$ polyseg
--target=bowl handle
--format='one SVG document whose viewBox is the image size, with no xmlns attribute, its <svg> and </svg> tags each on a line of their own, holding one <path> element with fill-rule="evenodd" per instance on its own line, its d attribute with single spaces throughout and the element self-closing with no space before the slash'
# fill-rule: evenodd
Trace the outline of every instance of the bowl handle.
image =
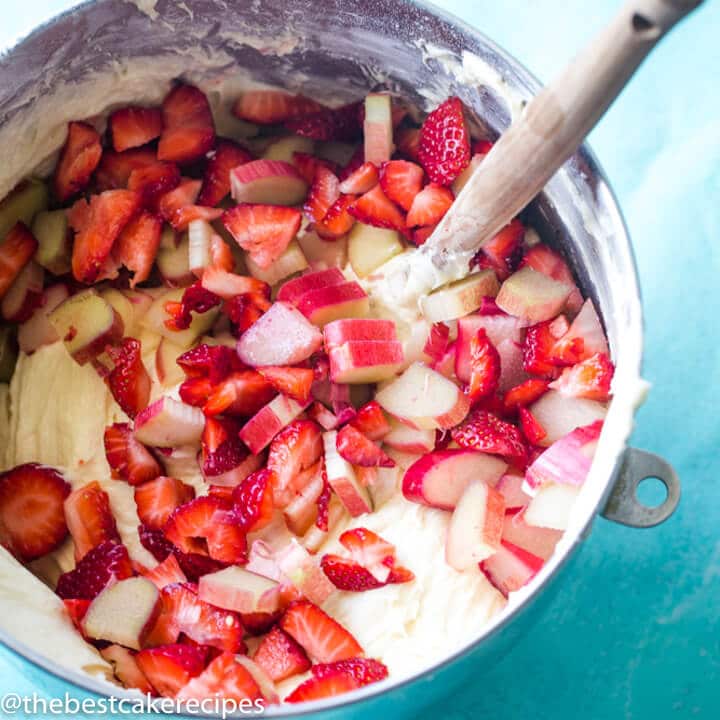
<svg viewBox="0 0 720 720">
<path fill-rule="evenodd" d="M 680 483 L 677 474 L 671 465 L 658 455 L 635 448 L 627 448 L 624 454 L 623 463 L 602 514 L 607 519 L 617 523 L 637 528 L 648 528 L 660 524 L 670 517 L 675 510 L 680 500 Z M 658 507 L 650 507 L 640 502 L 637 496 L 637 488 L 640 482 L 648 478 L 658 478 L 664 485 L 668 494 L 665 499 Z"/>
</svg>

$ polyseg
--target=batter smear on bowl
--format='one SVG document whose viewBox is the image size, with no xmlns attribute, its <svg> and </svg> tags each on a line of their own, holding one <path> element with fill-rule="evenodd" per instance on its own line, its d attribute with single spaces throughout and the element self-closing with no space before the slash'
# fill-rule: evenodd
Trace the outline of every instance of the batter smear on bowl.
<svg viewBox="0 0 720 720">
<path fill-rule="evenodd" d="M 592 301 L 584 300 L 564 259 L 518 217 L 481 248 L 460 280 L 435 290 L 411 309 L 389 307 L 369 292 L 388 261 L 427 240 L 493 142 L 471 135 L 462 102 L 452 96 L 417 123 L 399 99 L 379 92 L 337 109 L 277 90 L 251 90 L 238 97 L 232 111 L 256 133 L 248 140 L 218 137 L 206 95 L 193 85 L 176 84 L 159 107 L 121 107 L 104 120 L 72 122 L 51 179 L 23 181 L 0 205 L 0 522 L 3 578 L 19 562 L 45 583 L 35 587 L 125 687 L 182 700 L 216 695 L 263 704 L 306 701 L 345 693 L 386 678 L 407 676 L 457 647 L 502 609 L 509 596 L 531 582 L 554 551 L 587 477 L 609 399 L 614 366 Z"/>
</svg>

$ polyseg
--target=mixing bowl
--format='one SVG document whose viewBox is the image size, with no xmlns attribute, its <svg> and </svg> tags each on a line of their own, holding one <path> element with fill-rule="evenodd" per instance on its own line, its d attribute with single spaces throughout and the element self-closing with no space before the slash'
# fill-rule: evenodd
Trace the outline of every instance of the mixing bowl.
<svg viewBox="0 0 720 720">
<path fill-rule="evenodd" d="M 251 3 L 231 3 L 220 0 L 99 0 L 85 3 L 43 25 L 0 56 L 0 140 L 5 162 L 0 177 L 0 194 L 4 194 L 25 173 L 52 160 L 51 154 L 62 142 L 67 121 L 101 113 L 110 103 L 123 104 L 133 100 L 159 101 L 172 79 L 181 76 L 204 87 L 214 105 L 250 81 L 286 87 L 322 101 L 345 101 L 363 96 L 369 89 L 387 88 L 402 95 L 424 111 L 449 95 L 459 95 L 485 133 L 500 134 L 540 85 L 525 68 L 477 31 L 427 5 L 400 0 L 255 0 Z M 468 638 L 465 646 L 449 657 L 427 657 L 427 669 L 412 678 L 389 679 L 345 697 L 293 707 L 272 708 L 267 714 L 351 718 L 387 711 L 390 698 L 394 716 L 414 716 L 417 709 L 477 675 L 483 664 L 505 652 L 550 599 L 557 582 L 577 582 L 582 568 L 566 568 L 599 513 L 614 521 L 641 528 L 665 521 L 679 501 L 679 483 L 670 465 L 651 453 L 626 447 L 635 412 L 647 389 L 640 376 L 643 343 L 642 314 L 636 269 L 624 221 L 603 173 L 588 147 L 583 147 L 554 177 L 526 215 L 547 242 L 566 253 L 584 292 L 593 298 L 605 324 L 616 366 L 614 393 L 592 469 L 576 508 L 573 521 L 557 551 L 538 576 L 481 634 Z M 106 683 L 66 670 L 52 658 L 42 656 L 3 630 L 0 640 L 22 657 L 23 672 L 48 672 L 94 693 L 114 692 Z M 658 477 L 668 490 L 664 503 L 652 509 L 637 500 L 636 485 L 646 477 Z M 218 129 L 233 122 L 227 112 Z"/>
</svg>

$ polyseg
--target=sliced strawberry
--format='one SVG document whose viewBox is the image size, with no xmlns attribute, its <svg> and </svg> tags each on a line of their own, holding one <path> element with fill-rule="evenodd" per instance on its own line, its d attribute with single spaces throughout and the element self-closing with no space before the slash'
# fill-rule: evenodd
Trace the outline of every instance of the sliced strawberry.
<svg viewBox="0 0 720 720">
<path fill-rule="evenodd" d="M 110 254 L 116 240 L 126 225 L 140 209 L 141 201 L 139 194 L 128 190 L 110 190 L 91 197 L 89 203 L 83 199 L 77 201 L 68 213 L 69 224 L 75 231 L 72 259 L 73 276 L 80 282 L 91 284 L 97 280 Z"/>
<path fill-rule="evenodd" d="M 394 467 L 395 463 L 381 448 L 352 425 L 346 425 L 338 432 L 336 441 L 338 453 L 350 463 L 365 467 Z"/>
<path fill-rule="evenodd" d="M 472 155 L 485 155 L 493 148 L 494 142 L 484 139 L 475 140 L 472 144 Z"/>
<path fill-rule="evenodd" d="M 90 550 L 107 541 L 119 542 L 120 540 L 114 517 L 111 511 L 108 495 L 96 480 L 75 490 L 65 499 L 64 510 L 68 528 L 74 542 L 76 562 L 81 560 Z"/>
<path fill-rule="evenodd" d="M 160 618 L 168 627 L 171 635 L 177 637 L 181 632 L 197 643 L 214 647 L 227 652 L 242 652 L 244 648 L 242 640 L 242 626 L 236 613 L 219 609 L 199 599 L 193 586 L 182 584 L 167 585 L 161 592 L 163 610 Z"/>
<path fill-rule="evenodd" d="M 66 538 L 68 530 L 64 514 L 64 503 L 71 490 L 70 486 L 59 472 L 51 468 L 33 463 L 18 466 L 0 474 L 0 543 L 21 560 L 28 561 L 42 556 L 55 549 Z"/>
<path fill-rule="evenodd" d="M 293 496 L 293 481 L 298 474 L 317 462 L 322 453 L 322 435 L 317 424 L 309 420 L 296 420 L 283 429 L 271 442 L 268 455 L 267 468 L 274 472 L 276 481 L 274 488 L 274 501 L 277 507 L 285 507 Z"/>
<path fill-rule="evenodd" d="M 322 165 L 318 165 L 304 206 L 304 210 L 305 214 L 311 222 L 320 222 L 325 216 L 330 208 L 340 196 L 339 181 L 336 175 L 331 171 Z"/>
<path fill-rule="evenodd" d="M 105 428 L 104 443 L 106 457 L 114 475 L 126 481 L 133 486 L 152 480 L 161 475 L 163 471 L 161 466 L 153 455 L 138 441 L 134 437 L 133 431 L 127 423 L 116 423 Z"/>
<path fill-rule="evenodd" d="M 550 383 L 550 387 L 567 396 L 585 398 L 601 402 L 606 402 L 610 399 L 611 384 L 614 373 L 614 365 L 604 353 L 597 353 L 591 357 L 571 367 L 565 368 L 558 379 Z"/>
<path fill-rule="evenodd" d="M 545 321 L 532 326 L 527 329 L 523 347 L 523 367 L 527 373 L 539 376 L 548 379 L 554 379 L 559 375 L 560 369 L 555 362 L 553 356 L 554 349 L 558 338 L 553 332 L 553 321 Z"/>
<path fill-rule="evenodd" d="M 409 212 L 415 198 L 422 189 L 424 177 L 424 171 L 418 164 L 404 160 L 392 160 L 383 164 L 380 171 L 380 185 L 386 196 L 405 210 Z"/>
<path fill-rule="evenodd" d="M 382 587 L 386 584 L 378 580 L 364 567 L 352 561 L 334 554 L 325 554 L 321 560 L 321 568 L 329 580 L 340 590 L 354 592 L 362 592 Z"/>
<path fill-rule="evenodd" d="M 349 142 L 359 138 L 362 131 L 361 113 L 362 103 L 356 102 L 348 104 L 336 109 L 324 108 L 318 111 L 292 118 L 285 122 L 286 127 L 299 135 L 320 141 L 334 141 Z"/>
<path fill-rule="evenodd" d="M 525 227 L 521 221 L 516 218 L 507 225 L 483 245 L 471 262 L 471 265 L 477 265 L 482 268 L 489 268 L 494 270 L 501 281 L 506 279 L 517 267 L 522 249 L 522 243 L 525 232 Z"/>
<path fill-rule="evenodd" d="M 142 361 L 140 341 L 126 336 L 119 347 L 109 347 L 107 351 L 115 366 L 106 379 L 107 384 L 114 398 L 123 411 L 133 419 L 149 402 L 151 386 L 151 379 Z"/>
<path fill-rule="evenodd" d="M 135 488 L 134 497 L 140 521 L 147 527 L 154 529 L 162 529 L 171 515 L 177 508 L 194 499 L 195 495 L 194 488 L 175 478 L 160 476 Z"/>
<path fill-rule="evenodd" d="M 513 409 L 529 405 L 537 401 L 547 390 L 550 383 L 546 380 L 532 378 L 516 386 L 507 391 L 503 400 L 505 406 L 509 409 Z"/>
<path fill-rule="evenodd" d="M 215 208 L 198 205 L 188 205 L 177 210 L 170 222 L 177 232 L 182 232 L 188 229 L 191 222 L 198 220 L 203 220 L 209 223 L 213 222 L 221 217 L 224 211 L 220 208 Z"/>
<path fill-rule="evenodd" d="M 324 532 L 329 532 L 329 508 L 332 495 L 332 489 L 328 481 L 325 463 L 323 457 L 322 462 L 321 470 L 323 482 L 323 488 L 316 501 L 317 507 L 317 516 L 315 522 L 317 528 Z"/>
<path fill-rule="evenodd" d="M 401 128 L 395 132 L 395 143 L 398 153 L 414 161 L 418 161 L 419 157 L 419 151 L 421 132 L 420 128 Z"/>
<path fill-rule="evenodd" d="M 106 541 L 89 551 L 77 564 L 74 570 L 62 574 L 58 580 L 55 594 L 64 599 L 79 599 L 92 600 L 106 587 L 109 582 L 130 578 L 134 574 L 131 561 L 125 546 L 113 541 Z"/>
<path fill-rule="evenodd" d="M 464 115 L 462 102 L 456 97 L 451 97 L 430 113 L 422 124 L 418 153 L 419 160 L 432 182 L 448 187 L 468 165 L 470 161 L 470 141 Z"/>
<path fill-rule="evenodd" d="M 61 202 L 65 202 L 86 188 L 93 173 L 99 164 L 102 153 L 101 140 L 99 134 L 91 125 L 81 122 L 69 122 L 68 127 L 68 135 L 60 155 L 53 181 L 53 185 L 56 197 Z"/>
<path fill-rule="evenodd" d="M 378 185 L 367 193 L 361 196 L 348 208 L 348 212 L 354 217 L 361 222 L 379 227 L 405 231 L 405 218 L 401 210 L 383 193 L 382 188 Z"/>
<path fill-rule="evenodd" d="M 162 111 L 158 108 L 153 108 L 132 106 L 119 109 L 111 114 L 108 123 L 112 139 L 114 150 L 118 152 L 142 146 L 159 137 L 163 129 Z"/>
<path fill-rule="evenodd" d="M 541 424 L 527 408 L 521 407 L 519 410 L 519 419 L 521 428 L 523 433 L 531 445 L 538 445 L 547 435 L 547 433 Z"/>
<path fill-rule="evenodd" d="M 225 413 L 233 416 L 248 417 L 253 415 L 257 412 L 275 396 L 276 392 L 272 385 L 258 371 L 248 370 L 246 371 L 234 372 L 216 386 L 207 399 L 203 409 L 207 416 L 213 416 L 218 414 Z"/>
<path fill-rule="evenodd" d="M 10 230 L 0 244 L 0 299 L 4 296 L 10 288 L 16 278 L 33 257 L 38 247 L 38 242 L 29 229 L 22 222 L 18 222 Z"/>
<path fill-rule="evenodd" d="M 240 618 L 243 626 L 247 634 L 255 637 L 264 635 L 272 630 L 282 615 L 282 609 L 272 613 L 261 612 L 251 613 L 240 613 Z"/>
<path fill-rule="evenodd" d="M 341 195 L 329 209 L 322 221 L 315 223 L 315 229 L 319 236 L 327 240 L 333 240 L 341 237 L 349 232 L 355 222 L 355 218 L 350 214 L 349 209 L 356 201 L 356 196 L 352 195 Z"/>
<path fill-rule="evenodd" d="M 297 151 L 293 153 L 293 162 L 301 176 L 305 179 L 309 186 L 312 184 L 318 167 L 323 167 L 337 175 L 338 168 L 335 164 L 329 161 L 310 154 Z"/>
<path fill-rule="evenodd" d="M 319 663 L 310 668 L 314 677 L 323 678 L 334 674 L 337 672 L 345 672 L 352 676 L 357 682 L 359 686 L 363 686 L 380 681 L 388 677 L 388 668 L 381 662 L 377 660 L 369 658 L 353 658 L 330 663 Z"/>
<path fill-rule="evenodd" d="M 182 164 L 192 162 L 201 158 L 212 148 L 215 140 L 215 133 L 212 113 L 206 97 L 199 89 L 190 85 L 179 84 L 163 99 L 162 110 L 164 128 L 158 146 L 158 159 Z"/>
<path fill-rule="evenodd" d="M 360 687 L 356 680 L 347 672 L 337 671 L 322 677 L 312 677 L 302 683 L 289 695 L 284 700 L 288 703 L 298 703 L 338 696 L 356 689 Z"/>
<path fill-rule="evenodd" d="M 144 211 L 126 225 L 120 234 L 113 252 L 121 263 L 134 274 L 130 285 L 133 289 L 137 284 L 145 281 L 149 277 L 160 245 L 162 230 L 162 222 L 160 218 L 148 212 Z"/>
<path fill-rule="evenodd" d="M 235 327 L 237 336 L 241 335 L 264 314 L 266 301 L 264 297 L 261 297 L 254 293 L 250 293 L 242 295 L 236 296 L 225 302 L 223 310 Z"/>
<path fill-rule="evenodd" d="M 387 565 L 387 561 L 395 557 L 395 546 L 367 528 L 359 527 L 347 530 L 340 535 L 339 542 L 350 554 L 353 561 L 367 568 L 373 568 L 378 565 Z"/>
<path fill-rule="evenodd" d="M 225 212 L 222 217 L 222 222 L 241 248 L 247 251 L 260 268 L 266 269 L 283 253 L 300 228 L 302 214 L 297 209 L 284 206 L 241 204 Z"/>
<path fill-rule="evenodd" d="M 82 634 L 82 622 L 92 601 L 88 599 L 79 599 L 69 598 L 62 601 L 69 616 L 76 630 Z"/>
<path fill-rule="evenodd" d="M 247 561 L 247 547 L 245 533 L 240 521 L 234 514 L 229 506 L 216 497 L 205 496 L 189 501 L 175 510 L 168 520 L 165 529 L 166 536 L 181 552 L 207 554 L 212 558 L 222 563 L 243 563 Z"/>
<path fill-rule="evenodd" d="M 133 170 L 158 164 L 155 152 L 151 149 L 144 148 L 128 150 L 122 153 L 117 153 L 111 150 L 105 150 L 95 173 L 95 183 L 99 191 L 127 188 L 129 178 Z"/>
<path fill-rule="evenodd" d="M 134 657 L 140 669 L 158 693 L 164 697 L 174 697 L 193 678 L 203 672 L 205 665 L 206 655 L 205 651 L 195 646 L 184 644 L 171 644 L 142 650 Z"/>
<path fill-rule="evenodd" d="M 223 345 L 212 346 L 205 343 L 202 343 L 185 352 L 177 358 L 177 363 L 182 369 L 188 378 L 197 377 L 208 377 L 214 385 L 223 380 L 235 369 L 240 369 L 240 363 L 236 353 L 233 349 Z"/>
<path fill-rule="evenodd" d="M 176 583 L 187 583 L 187 578 L 181 568 L 175 555 L 171 554 L 155 567 L 142 573 L 144 577 L 152 582 L 160 590 L 166 586 Z"/>
<path fill-rule="evenodd" d="M 327 663 L 364 655 L 363 649 L 349 632 L 317 606 L 309 601 L 305 600 L 300 600 L 291 604 L 286 611 L 280 622 L 281 628 L 295 639 L 314 661 Z"/>
<path fill-rule="evenodd" d="M 258 371 L 278 392 L 289 396 L 301 403 L 309 401 L 311 389 L 314 379 L 314 371 L 309 368 L 301 368 L 266 366 L 258 369 Z"/>
<path fill-rule="evenodd" d="M 381 440 L 391 429 L 390 425 L 381 407 L 376 401 L 372 400 L 365 404 L 358 410 L 356 415 L 350 423 L 353 427 L 362 433 L 371 440 Z"/>
<path fill-rule="evenodd" d="M 208 161 L 203 178 L 202 187 L 198 199 L 200 205 L 213 207 L 219 204 L 230 192 L 231 187 L 230 180 L 230 172 L 235 168 L 252 160 L 252 156 L 249 151 L 234 141 L 222 138 L 217 141 L 214 153 Z"/>
<path fill-rule="evenodd" d="M 521 267 L 528 266 L 539 272 L 567 285 L 574 286 L 575 282 L 572 272 L 565 261 L 562 256 L 543 243 L 540 243 L 528 249 L 525 254 L 520 264 Z"/>
<path fill-rule="evenodd" d="M 182 211 L 186 207 L 194 205 L 200 193 L 202 182 L 199 180 L 183 179 L 175 188 L 161 196 L 158 203 L 159 211 L 163 218 L 175 226 Z"/>
<path fill-rule="evenodd" d="M 211 393 L 213 392 L 214 386 L 209 378 L 200 377 L 186 379 L 179 387 L 179 398 L 186 404 L 196 407 L 202 407 L 206 404 Z"/>
<path fill-rule="evenodd" d="M 421 227 L 413 229 L 410 239 L 411 241 L 417 248 L 424 244 L 434 231 L 437 225 L 432 225 L 430 226 Z"/>
<path fill-rule="evenodd" d="M 292 118 L 319 111 L 323 108 L 315 101 L 300 95 L 293 95 L 282 91 L 268 90 L 255 90 L 243 93 L 234 104 L 232 112 L 235 116 L 248 122 L 263 125 L 270 125 L 284 122 Z"/>
<path fill-rule="evenodd" d="M 496 416 L 485 410 L 480 409 L 472 412 L 462 424 L 451 430 L 452 439 L 462 447 L 522 461 L 527 456 L 527 448 L 519 429 L 510 423 L 501 420 Z"/>
<path fill-rule="evenodd" d="M 378 169 L 373 162 L 363 162 L 362 164 L 347 175 L 340 184 L 339 189 L 344 194 L 363 194 L 369 191 L 378 183 L 379 179 Z"/>
<path fill-rule="evenodd" d="M 429 184 L 417 194 L 408 212 L 406 220 L 408 227 L 435 225 L 439 222 L 452 205 L 454 198 L 452 191 L 439 185 Z"/>
<path fill-rule="evenodd" d="M 192 312 L 203 314 L 221 303 L 221 298 L 213 293 L 205 289 L 199 281 L 184 290 L 180 303 L 169 302 L 165 304 L 165 310 L 171 317 L 165 321 L 166 327 L 171 330 L 183 330 L 189 328 L 192 321 Z"/>
<path fill-rule="evenodd" d="M 279 627 L 275 627 L 263 638 L 254 655 L 253 659 L 274 682 L 279 682 L 295 675 L 305 672 L 311 668 L 311 663 L 301 646 L 296 643 L 294 639 Z"/>
<path fill-rule="evenodd" d="M 225 652 L 214 659 L 202 673 L 190 681 L 178 692 L 177 697 L 184 700 L 190 699 L 205 700 L 209 698 L 221 698 L 238 702 L 245 701 L 262 702 L 263 696 L 259 686 L 248 669 L 237 661 L 231 652 Z"/>
<path fill-rule="evenodd" d="M 235 510 L 246 532 L 255 532 L 266 526 L 272 521 L 274 512 L 273 497 L 273 489 L 276 479 L 272 470 L 261 469 L 245 478 L 233 491 L 232 500 Z"/>
<path fill-rule="evenodd" d="M 470 346 L 471 370 L 468 388 L 468 395 L 472 402 L 488 397 L 496 392 L 499 384 L 501 369 L 500 355 L 488 337 L 485 328 L 480 328 L 477 333 L 471 340 Z"/>
<path fill-rule="evenodd" d="M 141 196 L 143 206 L 154 213 L 158 211 L 161 198 L 175 190 L 182 180 L 179 168 L 176 164 L 167 162 L 155 162 L 132 170 L 127 180 L 127 188 L 136 192 Z"/>
</svg>

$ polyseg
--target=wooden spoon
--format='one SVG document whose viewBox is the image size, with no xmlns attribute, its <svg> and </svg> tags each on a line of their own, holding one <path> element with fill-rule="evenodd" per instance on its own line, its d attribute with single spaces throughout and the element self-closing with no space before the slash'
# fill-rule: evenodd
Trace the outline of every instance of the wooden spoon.
<svg viewBox="0 0 720 720">
<path fill-rule="evenodd" d="M 402 254 L 379 269 L 380 277 L 371 290 L 373 297 L 390 309 L 416 308 L 419 297 L 437 287 L 466 275 L 469 261 L 479 247 L 515 217 L 540 191 L 550 178 L 578 148 L 586 136 L 623 88 L 636 69 L 660 39 L 680 20 L 701 4 L 703 0 L 629 0 L 614 19 L 565 69 L 558 77 L 529 102 L 523 113 L 501 137 L 475 171 L 437 228 L 421 248 Z"/>
</svg>

